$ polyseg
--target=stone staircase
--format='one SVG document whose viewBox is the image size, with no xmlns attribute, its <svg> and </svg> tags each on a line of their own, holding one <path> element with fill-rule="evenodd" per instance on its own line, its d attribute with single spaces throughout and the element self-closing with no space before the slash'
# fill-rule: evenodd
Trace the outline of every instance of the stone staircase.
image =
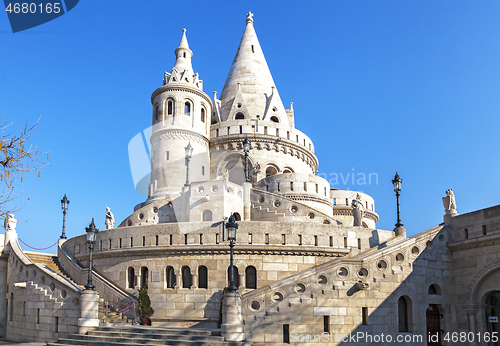
<svg viewBox="0 0 500 346">
<path fill-rule="evenodd" d="M 71 334 L 66 338 L 60 338 L 56 342 L 46 344 L 49 346 L 74 345 L 106 346 L 123 345 L 135 346 L 154 345 L 200 346 L 251 346 L 252 344 L 248 342 L 225 342 L 220 335 L 220 330 L 213 330 L 179 329 L 157 327 L 135 326 L 129 327 L 100 327 L 93 331 L 89 331 L 86 335 Z"/>
<path fill-rule="evenodd" d="M 57 274 L 63 277 L 71 282 L 75 285 L 83 289 L 84 287 L 74 282 L 71 278 L 64 270 L 60 264 L 56 255 L 41 253 L 31 252 L 25 252 L 25 253 L 33 263 L 39 263 L 44 265 Z"/>
</svg>

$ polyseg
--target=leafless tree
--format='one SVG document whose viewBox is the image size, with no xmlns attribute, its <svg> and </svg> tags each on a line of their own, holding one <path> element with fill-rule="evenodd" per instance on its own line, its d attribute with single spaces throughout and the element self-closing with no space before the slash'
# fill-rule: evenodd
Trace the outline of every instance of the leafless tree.
<svg viewBox="0 0 500 346">
<path fill-rule="evenodd" d="M 10 213 L 15 213 L 27 203 L 27 199 L 21 206 L 16 205 L 16 200 L 24 191 L 18 191 L 24 178 L 40 177 L 40 170 L 50 164 L 48 152 L 38 152 L 38 146 L 31 143 L 32 133 L 37 127 L 40 121 L 40 117 L 35 124 L 30 127 L 26 121 L 24 127 L 17 126 L 17 132 L 13 127 L 14 123 L 6 120 L 4 115 L 0 120 L 0 213 L 4 218 Z"/>
</svg>

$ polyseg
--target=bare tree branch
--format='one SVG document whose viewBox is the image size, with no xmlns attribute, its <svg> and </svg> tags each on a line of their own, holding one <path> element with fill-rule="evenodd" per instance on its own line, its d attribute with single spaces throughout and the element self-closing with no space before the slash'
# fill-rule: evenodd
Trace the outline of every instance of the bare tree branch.
<svg viewBox="0 0 500 346">
<path fill-rule="evenodd" d="M 13 203 L 22 195 L 23 191 L 17 193 L 17 190 L 25 178 L 32 178 L 36 176 L 40 177 L 40 170 L 46 167 L 50 164 L 48 152 L 39 152 L 38 146 L 31 143 L 32 137 L 32 133 L 37 127 L 40 122 L 40 118 L 30 127 L 26 121 L 24 127 L 17 126 L 17 130 L 15 133 L 12 129 L 13 122 L 9 122 L 5 120 L 5 115 L 0 120 L 0 215 L 4 216 L 8 213 L 12 213 L 16 212 L 26 205 L 27 201 L 23 203 L 22 207 L 18 207 Z"/>
</svg>

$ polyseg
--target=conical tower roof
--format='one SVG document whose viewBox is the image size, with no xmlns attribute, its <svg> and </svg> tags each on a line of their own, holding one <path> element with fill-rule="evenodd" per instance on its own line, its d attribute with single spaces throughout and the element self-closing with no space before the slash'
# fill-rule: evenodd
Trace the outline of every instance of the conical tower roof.
<svg viewBox="0 0 500 346">
<path fill-rule="evenodd" d="M 241 100 L 243 97 L 246 108 L 250 114 L 245 114 L 245 118 L 254 118 L 258 114 L 262 120 L 269 120 L 273 114 L 278 117 L 281 122 L 288 123 L 287 116 L 273 79 L 256 34 L 253 24 L 253 13 L 248 13 L 246 21 L 246 27 L 220 97 L 221 105 L 221 121 L 232 120 L 234 117 L 235 108 L 233 104 L 236 97 Z"/>
</svg>

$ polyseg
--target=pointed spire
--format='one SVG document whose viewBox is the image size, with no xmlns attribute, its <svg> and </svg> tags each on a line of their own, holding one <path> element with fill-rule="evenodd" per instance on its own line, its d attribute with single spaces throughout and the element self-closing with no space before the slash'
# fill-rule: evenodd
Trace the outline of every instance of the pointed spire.
<svg viewBox="0 0 500 346">
<path fill-rule="evenodd" d="M 183 33 L 180 44 L 179 43 L 179 48 L 182 48 L 189 49 L 189 47 L 186 35 L 186 29 L 184 28 L 182 29 Z"/>
<path fill-rule="evenodd" d="M 186 35 L 186 29 L 183 29 L 183 34 L 178 48 L 175 49 L 176 61 L 174 68 L 178 70 L 177 71 L 181 73 L 187 70 L 188 73 L 186 75 L 192 76 L 194 74 L 192 66 L 191 61 L 193 54 L 189 47 Z"/>
<path fill-rule="evenodd" d="M 221 111 L 221 115 L 222 121 L 228 120 L 232 120 L 234 109 L 233 104 L 236 97 L 241 94 L 244 99 L 249 113 L 244 115 L 246 119 L 253 118 L 257 115 L 263 116 L 269 106 L 269 99 L 273 94 L 272 101 L 273 109 L 277 109 L 274 113 L 280 118 L 280 122 L 288 123 L 286 113 L 265 58 L 255 31 L 253 24 L 253 14 L 249 12 L 246 18 L 246 27 L 220 97 L 222 106 Z"/>
</svg>

